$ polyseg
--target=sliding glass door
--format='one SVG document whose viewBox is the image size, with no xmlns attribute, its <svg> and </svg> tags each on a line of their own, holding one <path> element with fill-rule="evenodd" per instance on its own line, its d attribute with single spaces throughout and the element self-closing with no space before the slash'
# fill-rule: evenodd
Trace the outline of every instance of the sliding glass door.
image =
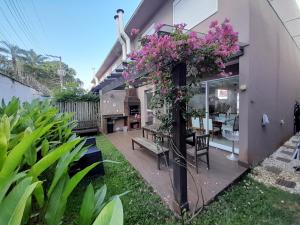
<svg viewBox="0 0 300 225">
<path fill-rule="evenodd" d="M 239 129 L 239 76 L 233 76 L 224 78 L 206 81 L 200 84 L 197 88 L 196 95 L 192 99 L 189 105 L 192 109 L 199 113 L 192 120 L 192 127 L 198 129 L 200 133 L 211 133 L 211 146 L 227 151 L 232 151 L 232 141 L 228 135 L 234 133 L 232 134 L 238 135 Z M 238 142 L 235 138 L 235 153 L 239 153 L 239 147 Z"/>
</svg>

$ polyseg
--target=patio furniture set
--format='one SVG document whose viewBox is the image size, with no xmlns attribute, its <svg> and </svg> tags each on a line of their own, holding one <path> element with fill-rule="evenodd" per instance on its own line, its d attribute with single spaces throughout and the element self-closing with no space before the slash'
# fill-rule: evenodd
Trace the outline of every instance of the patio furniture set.
<svg viewBox="0 0 300 225">
<path fill-rule="evenodd" d="M 212 140 L 213 140 L 215 135 L 218 134 L 222 134 L 224 137 L 224 132 L 226 132 L 230 131 L 230 132 L 239 130 L 239 116 L 240 115 L 231 113 L 231 114 L 220 113 L 210 118 L 209 117 L 208 123 L 206 118 L 196 117 L 192 118 L 192 128 L 201 132 L 203 132 L 207 130 L 209 130 L 209 132 L 212 136 Z"/>
<path fill-rule="evenodd" d="M 170 151 L 169 144 L 170 138 L 173 138 L 168 134 L 159 132 L 157 126 L 151 125 L 142 127 L 142 137 L 136 137 L 132 138 L 132 149 L 135 150 L 135 145 L 142 147 L 142 148 L 155 154 L 157 158 L 157 167 L 160 171 L 160 165 L 162 160 L 164 159 L 168 167 L 169 165 Z M 194 165 L 198 174 L 199 161 L 205 162 L 209 170 L 209 143 L 210 135 L 208 134 L 200 135 L 196 135 L 196 132 L 188 130 L 186 136 L 187 154 L 193 158 L 195 165 Z M 206 156 L 206 161 L 201 159 L 202 156 Z"/>
</svg>

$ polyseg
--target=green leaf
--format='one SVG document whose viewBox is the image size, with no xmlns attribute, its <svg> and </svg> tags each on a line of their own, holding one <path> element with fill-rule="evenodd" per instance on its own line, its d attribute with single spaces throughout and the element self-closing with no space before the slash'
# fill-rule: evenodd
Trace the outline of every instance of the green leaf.
<svg viewBox="0 0 300 225">
<path fill-rule="evenodd" d="M 0 120 L 0 171 L 7 157 L 8 144 L 10 139 L 10 124 L 9 119 L 5 114 Z"/>
<path fill-rule="evenodd" d="M 42 208 L 44 204 L 44 189 L 42 183 L 41 183 L 39 184 L 38 184 L 33 193 L 34 196 L 40 208 Z"/>
<path fill-rule="evenodd" d="M 49 124 L 49 125 L 45 127 L 39 128 L 32 132 L 32 134 L 27 136 L 22 139 L 20 143 L 13 148 L 10 152 L 0 172 L 0 182 L 1 184 L 2 180 L 11 175 L 14 171 L 20 164 L 23 157 L 26 152 L 36 140 L 47 132 L 52 126 L 52 124 Z"/>
<path fill-rule="evenodd" d="M 22 172 L 23 173 L 18 173 L 16 172 L 10 176 L 6 177 L 1 183 L 0 181 L 0 203 L 1 203 L 8 190 L 9 190 L 12 184 L 17 181 L 26 176 L 26 173 Z"/>
<path fill-rule="evenodd" d="M 100 163 L 98 161 L 97 163 L 93 163 L 93 164 L 87 167 L 81 171 L 75 174 L 70 180 L 67 184 L 66 188 L 65 189 L 62 197 L 63 199 L 67 199 L 71 193 L 78 184 L 87 173 L 94 168 Z"/>
<path fill-rule="evenodd" d="M 72 152 L 68 153 L 61 157 L 55 169 L 55 174 L 48 192 L 48 197 L 50 196 L 55 186 L 64 173 L 67 173 L 69 164 L 73 161 L 75 157 L 81 150 L 84 144 L 84 141 L 77 146 L 76 147 Z"/>
<path fill-rule="evenodd" d="M 95 196 L 94 189 L 91 183 L 89 185 L 87 188 L 83 197 L 83 199 L 80 211 L 79 223 L 77 224 L 82 225 L 91 225 L 91 224 L 93 217 L 93 213 L 95 206 Z"/>
<path fill-rule="evenodd" d="M 75 139 L 75 140 L 68 142 L 60 146 L 54 150 L 52 151 L 32 166 L 28 174 L 30 176 L 38 177 L 40 174 L 50 166 L 64 154 L 67 152 L 71 151 L 74 147 L 80 140 L 81 139 Z"/>
<path fill-rule="evenodd" d="M 0 213 L 0 225 L 17 225 L 21 224 L 25 207 L 27 203 L 28 198 L 29 198 L 36 187 L 40 182 L 36 182 L 32 184 L 31 185 L 32 179 L 31 177 L 24 179 L 12 189 L 5 199 L 1 202 L 0 207 L 1 208 Z"/>
<path fill-rule="evenodd" d="M 44 139 L 42 143 L 41 150 L 41 154 L 43 157 L 48 153 L 49 149 L 49 143 L 47 139 Z"/>
<path fill-rule="evenodd" d="M 103 207 L 103 203 L 107 192 L 107 187 L 108 186 L 104 185 L 99 189 L 97 190 L 95 195 L 96 201 L 95 209 L 94 211 L 94 215 L 97 216 L 100 212 Z"/>
<path fill-rule="evenodd" d="M 11 225 L 20 225 L 23 219 L 25 208 L 28 204 L 31 205 L 28 203 L 28 199 L 32 196 L 31 195 L 35 188 L 39 183 L 40 182 L 35 182 L 25 189 L 25 190 L 16 207 L 14 211 L 8 224 Z"/>
<path fill-rule="evenodd" d="M 45 221 L 47 225 L 59 225 L 64 213 L 66 205 L 66 200 L 62 200 L 62 196 L 65 186 L 69 179 L 68 175 L 65 175 L 60 179 L 58 183 L 55 187 L 50 197 L 48 206 L 47 207 L 45 217 Z"/>
<path fill-rule="evenodd" d="M 20 105 L 20 102 L 18 98 L 14 97 L 12 99 L 5 108 L 4 110 L 4 114 L 8 115 L 6 116 L 12 116 L 10 115 L 16 114 L 19 109 Z"/>
<path fill-rule="evenodd" d="M 25 159 L 25 162 L 30 166 L 34 165 L 35 161 L 36 163 L 37 157 L 37 153 L 36 148 L 34 144 L 34 142 L 30 147 L 28 151 L 26 151 L 24 155 Z M 30 135 L 32 132 L 30 128 L 27 128 L 24 133 L 24 137 Z"/>
<path fill-rule="evenodd" d="M 116 197 L 111 201 L 103 208 L 98 216 L 94 222 L 93 225 L 123 225 L 123 210 L 122 203 L 119 197 Z"/>
</svg>

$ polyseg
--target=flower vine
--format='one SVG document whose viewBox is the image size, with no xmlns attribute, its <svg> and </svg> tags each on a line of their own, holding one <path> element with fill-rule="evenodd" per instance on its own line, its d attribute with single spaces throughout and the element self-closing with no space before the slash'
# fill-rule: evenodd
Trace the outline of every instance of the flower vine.
<svg viewBox="0 0 300 225">
<path fill-rule="evenodd" d="M 223 23 L 219 24 L 217 21 L 213 21 L 209 27 L 208 33 L 204 35 L 200 35 L 195 32 L 186 32 L 185 28 L 187 24 L 181 24 L 175 25 L 172 33 L 165 33 L 161 31 L 163 24 L 156 24 L 156 33 L 146 36 L 141 40 L 142 46 L 139 50 L 134 51 L 127 56 L 132 60 L 127 66 L 125 71 L 123 72 L 123 76 L 128 82 L 132 82 L 135 78 L 136 73 L 147 72 L 147 81 L 155 85 L 154 95 L 152 99 L 152 107 L 156 113 L 156 117 L 161 121 L 161 129 L 168 132 L 172 127 L 172 115 L 171 110 L 175 102 L 183 102 L 188 103 L 193 95 L 193 87 L 197 86 L 204 77 L 218 74 L 225 76 L 225 64 L 227 60 L 239 51 L 238 38 L 238 33 L 235 31 L 227 18 Z M 175 65 L 184 62 L 187 66 L 187 86 L 175 87 L 172 81 L 172 77 L 171 72 Z M 185 118 L 189 117 L 189 112 L 186 112 Z M 137 34 L 136 28 L 132 33 Z"/>
</svg>

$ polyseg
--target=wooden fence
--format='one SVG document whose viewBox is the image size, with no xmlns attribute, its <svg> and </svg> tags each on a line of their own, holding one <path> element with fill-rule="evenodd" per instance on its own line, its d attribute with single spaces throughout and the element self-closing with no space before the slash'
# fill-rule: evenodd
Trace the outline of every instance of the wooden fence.
<svg viewBox="0 0 300 225">
<path fill-rule="evenodd" d="M 76 129 L 84 129 L 99 128 L 100 126 L 100 102 L 57 102 L 56 105 L 58 107 L 60 112 L 63 112 L 74 113 L 73 119 L 77 121 L 78 125 Z"/>
</svg>

